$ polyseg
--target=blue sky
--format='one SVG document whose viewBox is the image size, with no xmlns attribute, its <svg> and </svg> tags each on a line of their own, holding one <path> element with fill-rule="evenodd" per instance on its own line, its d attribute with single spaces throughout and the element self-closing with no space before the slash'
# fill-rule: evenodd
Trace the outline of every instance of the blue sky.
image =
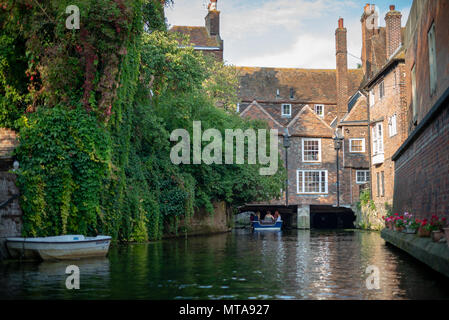
<svg viewBox="0 0 449 320">
<path fill-rule="evenodd" d="M 218 8 L 221 12 L 221 35 L 224 40 L 225 49 L 224 58 L 227 63 L 240 66 L 318 68 L 335 68 L 335 31 L 339 17 L 343 17 L 345 21 L 345 26 L 348 30 L 348 61 L 350 69 L 356 66 L 361 61 L 353 56 L 360 57 L 361 49 L 361 29 L 360 18 L 367 1 L 347 0 L 218 0 Z M 175 0 L 174 6 L 165 10 L 169 25 L 203 26 L 209 0 Z M 405 26 L 413 0 L 376 0 L 369 2 L 376 5 L 376 9 L 379 13 L 379 22 L 381 26 L 385 25 L 384 17 L 389 8 L 389 4 L 394 4 L 397 10 L 402 12 L 402 25 Z"/>
</svg>

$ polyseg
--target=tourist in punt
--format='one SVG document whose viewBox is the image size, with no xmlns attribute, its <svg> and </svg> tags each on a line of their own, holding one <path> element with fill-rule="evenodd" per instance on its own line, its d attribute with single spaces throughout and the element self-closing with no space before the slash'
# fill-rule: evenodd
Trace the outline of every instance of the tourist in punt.
<svg viewBox="0 0 449 320">
<path fill-rule="evenodd" d="M 254 216 L 254 221 L 260 221 L 260 214 L 261 216 L 260 211 L 257 211 L 255 217 Z"/>
<path fill-rule="evenodd" d="M 274 219 L 276 222 L 281 221 L 281 216 L 277 210 L 276 210 L 274 215 Z"/>
<path fill-rule="evenodd" d="M 268 211 L 264 218 L 264 221 L 267 222 L 273 222 L 274 220 L 274 219 L 270 211 Z"/>
</svg>

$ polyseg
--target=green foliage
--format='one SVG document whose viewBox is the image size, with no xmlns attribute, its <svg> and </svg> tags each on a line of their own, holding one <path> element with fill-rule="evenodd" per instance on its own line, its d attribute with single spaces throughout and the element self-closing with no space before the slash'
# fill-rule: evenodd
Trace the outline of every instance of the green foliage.
<svg viewBox="0 0 449 320">
<path fill-rule="evenodd" d="M 101 190 L 102 183 L 106 177 L 108 167 L 110 142 L 108 134 L 102 127 L 98 125 L 96 119 L 87 113 L 79 107 L 71 110 L 60 106 L 50 109 L 43 108 L 26 118 L 20 132 L 20 145 L 16 152 L 21 165 L 18 177 L 18 182 L 22 195 L 21 205 L 25 213 L 24 218 L 24 230 L 27 235 L 48 235 L 72 233 L 92 234 L 96 233 L 97 221 L 97 215 L 99 211 L 99 194 Z"/>
<path fill-rule="evenodd" d="M 373 211 L 377 210 L 374 202 L 371 198 L 370 190 L 369 189 L 365 189 L 361 192 L 360 197 L 360 204 L 361 206 L 365 206 L 369 204 L 369 208 Z"/>
<path fill-rule="evenodd" d="M 286 176 L 282 165 L 275 176 L 259 176 L 260 165 L 173 165 L 170 159 L 170 132 L 181 127 L 192 133 L 192 121 L 201 120 L 203 129 L 216 128 L 224 137 L 225 129 L 267 129 L 267 123 L 244 120 L 233 112 L 237 101 L 237 74 L 234 68 L 212 61 L 190 48 L 180 48 L 176 39 L 166 31 L 163 6 L 172 1 L 154 0 L 86 0 L 78 4 L 83 15 L 81 30 L 77 31 L 65 29 L 65 7 L 70 1 L 51 1 L 29 6 L 25 0 L 12 1 L 8 17 L 0 34 L 1 43 L 11 45 L 0 49 L 1 104 L 6 107 L 0 113 L 0 125 L 19 126 L 21 143 L 17 153 L 21 166 L 18 180 L 22 195 L 21 203 L 24 214 L 24 235 L 43 236 L 67 233 L 108 234 L 121 241 L 143 241 L 159 239 L 167 232 L 187 231 L 189 221 L 196 208 L 204 208 L 212 214 L 214 201 L 225 201 L 232 205 L 277 198 Z M 179 227 L 182 218 L 187 222 Z"/>
</svg>

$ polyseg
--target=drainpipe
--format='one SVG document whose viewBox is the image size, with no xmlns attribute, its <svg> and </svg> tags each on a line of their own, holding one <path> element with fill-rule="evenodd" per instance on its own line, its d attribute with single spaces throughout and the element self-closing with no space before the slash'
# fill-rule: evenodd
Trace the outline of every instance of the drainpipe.
<svg viewBox="0 0 449 320">
<path fill-rule="evenodd" d="M 364 89 L 360 89 L 360 91 L 367 99 L 368 104 L 367 105 L 367 119 L 368 125 L 367 123 L 368 135 L 368 153 L 369 161 L 370 181 L 369 180 L 370 188 L 370 198 L 372 201 L 373 197 L 373 178 L 371 170 L 372 166 L 371 147 L 371 139 L 370 132 L 371 134 L 370 123 L 370 99 L 369 92 L 368 92 Z"/>
</svg>

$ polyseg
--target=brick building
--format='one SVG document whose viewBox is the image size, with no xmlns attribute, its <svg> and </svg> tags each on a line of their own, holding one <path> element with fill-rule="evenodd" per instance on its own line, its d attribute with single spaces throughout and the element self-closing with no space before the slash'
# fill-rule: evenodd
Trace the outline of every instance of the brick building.
<svg viewBox="0 0 449 320">
<path fill-rule="evenodd" d="M 279 210 L 282 216 L 290 219 L 291 225 L 306 228 L 320 226 L 320 219 L 336 219 L 325 214 L 338 212 L 337 189 L 340 193 L 339 206 L 345 208 L 354 208 L 363 188 L 370 187 L 377 209 L 384 209 L 393 203 L 395 169 L 392 157 L 407 137 L 407 125 L 406 50 L 403 46 L 405 30 L 401 24 L 401 13 L 392 6 L 385 17 L 385 27 L 378 26 L 378 15 L 374 4 L 365 4 L 361 18 L 362 36 L 361 69 L 349 70 L 347 62 L 347 32 L 342 18 L 338 20 L 338 26 L 335 32 L 336 52 L 336 69 L 263 68 L 247 67 L 238 67 L 240 74 L 240 103 L 237 108 L 242 117 L 266 120 L 271 127 L 278 129 L 281 154 L 285 161 L 285 152 L 282 146 L 283 134 L 288 130 L 292 146 L 288 149 L 288 200 L 285 191 L 283 198 L 263 203 L 248 204 L 243 210 Z M 337 134 L 343 138 L 342 148 L 339 152 L 339 188 L 337 188 L 337 155 L 333 139 Z M 209 28 L 210 8 L 205 27 L 201 27 L 204 35 Z M 186 35 L 188 27 L 173 27 Z M 192 43 L 197 50 L 203 50 L 197 46 L 194 34 Z M 215 34 L 220 34 L 218 25 Z M 216 11 L 216 0 L 212 9 Z"/>
<path fill-rule="evenodd" d="M 392 159 L 393 155 L 406 138 L 405 121 L 406 108 L 405 65 L 405 54 L 402 46 L 403 30 L 401 23 L 401 13 L 395 10 L 395 6 L 390 6 L 390 11 L 385 15 L 386 28 L 381 28 L 366 23 L 369 19 L 369 15 L 373 13 L 373 6 L 366 5 L 362 20 L 363 27 L 373 36 L 363 39 L 363 50 L 369 56 L 374 57 L 366 47 L 373 48 L 369 42 L 377 41 L 376 50 L 379 57 L 382 49 L 385 53 L 374 61 L 368 60 L 367 64 L 371 66 L 370 76 L 365 79 L 364 88 L 369 98 L 370 141 L 371 169 L 370 167 L 372 198 L 375 202 L 378 215 L 383 215 L 387 209 L 392 207 L 394 184 L 394 163 Z"/>
<path fill-rule="evenodd" d="M 220 36 L 220 11 L 217 10 L 217 0 L 211 0 L 211 1 L 208 7 L 208 13 L 205 19 L 205 26 L 174 26 L 168 31 L 180 35 L 179 40 L 180 45 L 183 45 L 183 36 L 187 36 L 190 40 L 190 45 L 194 46 L 194 49 L 202 52 L 206 55 L 211 56 L 220 61 L 223 61 L 224 42 Z"/>
<path fill-rule="evenodd" d="M 407 95 L 405 126 L 407 138 L 392 157 L 395 162 L 394 207 L 395 212 L 408 211 L 422 218 L 435 214 L 449 218 L 449 90 L 449 1 L 443 0 L 426 1 L 422 0 L 414 0 L 406 26 L 404 46 L 405 52 L 405 64 Z M 411 193 L 411 188 L 420 191 Z"/>
</svg>

